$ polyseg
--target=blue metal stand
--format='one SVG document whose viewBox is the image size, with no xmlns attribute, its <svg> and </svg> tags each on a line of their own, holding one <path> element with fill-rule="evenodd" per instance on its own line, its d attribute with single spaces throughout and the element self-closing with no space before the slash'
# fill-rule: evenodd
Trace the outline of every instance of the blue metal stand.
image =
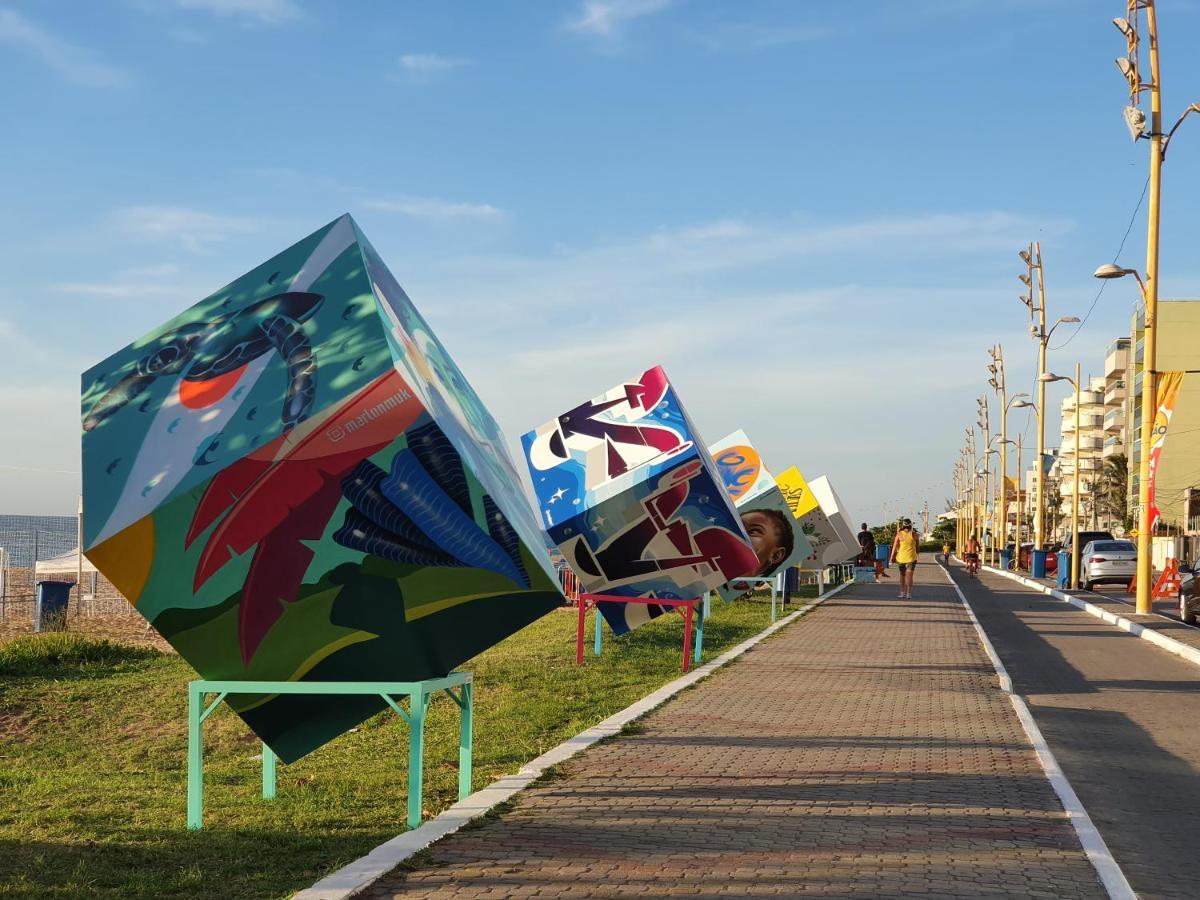
<svg viewBox="0 0 1200 900">
<path fill-rule="evenodd" d="M 432 696 L 444 691 L 460 708 L 459 785 L 458 796 L 460 800 L 470 794 L 473 753 L 473 675 L 468 672 L 457 672 L 441 678 L 410 682 L 196 681 L 189 682 L 188 729 L 187 824 L 190 830 L 201 829 L 203 814 L 203 761 L 202 724 L 230 694 L 379 695 L 409 726 L 407 825 L 411 829 L 420 825 L 422 806 L 425 719 Z M 276 798 L 276 754 L 264 744 L 262 750 L 262 796 L 266 801 Z M 405 710 L 398 701 L 407 695 L 410 709 Z M 207 694 L 218 695 L 211 703 L 206 703 Z"/>
</svg>

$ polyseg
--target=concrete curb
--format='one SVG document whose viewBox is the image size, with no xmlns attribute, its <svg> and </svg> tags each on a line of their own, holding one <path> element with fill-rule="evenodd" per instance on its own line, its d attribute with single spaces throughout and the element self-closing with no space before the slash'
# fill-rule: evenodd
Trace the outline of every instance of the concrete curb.
<svg viewBox="0 0 1200 900">
<path fill-rule="evenodd" d="M 988 566 L 980 566 L 981 570 L 1010 579 L 1030 588 L 1068 603 L 1122 629 L 1194 664 L 1200 665 L 1200 649 L 1183 643 L 1125 617 L 1118 615 L 1079 598 L 1042 584 L 1029 578 Z"/>
<path fill-rule="evenodd" d="M 1038 757 L 1047 778 L 1063 806 L 1069 821 L 1075 831 L 1079 841 L 1111 900 L 1137 900 L 1137 896 L 1086 809 L 1071 785 L 1040 730 L 1025 700 L 1014 689 L 1011 677 L 961 589 L 951 576 L 945 565 L 941 564 L 944 577 L 953 588 L 969 617 L 986 654 L 994 667 L 1002 690 L 1008 697 L 1019 720 Z"/>
<path fill-rule="evenodd" d="M 829 591 L 702 666 L 670 682 L 638 701 L 527 763 L 516 773 L 502 778 L 456 803 L 429 821 L 380 845 L 365 856 L 330 874 L 312 886 L 293 895 L 293 900 L 344 900 L 361 892 L 405 860 L 486 813 L 528 787 L 548 769 L 567 760 L 600 741 L 620 733 L 623 726 L 647 714 L 679 693 L 745 653 L 757 644 L 852 584 L 848 582 Z"/>
</svg>

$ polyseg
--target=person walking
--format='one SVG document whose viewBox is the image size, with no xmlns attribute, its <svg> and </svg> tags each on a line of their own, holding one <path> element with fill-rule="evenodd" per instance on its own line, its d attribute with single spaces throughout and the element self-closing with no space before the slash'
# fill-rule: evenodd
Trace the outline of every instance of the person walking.
<svg viewBox="0 0 1200 900">
<path fill-rule="evenodd" d="M 942 548 L 944 565 L 948 568 L 950 564 L 951 546 L 948 540 L 944 540 Z"/>
<path fill-rule="evenodd" d="M 900 573 L 900 599 L 911 599 L 912 585 L 918 553 L 918 547 L 917 538 L 910 519 L 905 518 L 901 521 L 901 525 L 893 541 L 890 553 L 890 560 L 898 565 Z"/>
</svg>

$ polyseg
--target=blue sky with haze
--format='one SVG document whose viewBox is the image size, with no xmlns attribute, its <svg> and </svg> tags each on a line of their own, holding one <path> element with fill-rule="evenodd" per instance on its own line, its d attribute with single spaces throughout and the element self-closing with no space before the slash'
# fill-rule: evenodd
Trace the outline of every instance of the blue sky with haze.
<svg viewBox="0 0 1200 900">
<path fill-rule="evenodd" d="M 78 373 L 342 212 L 351 211 L 515 442 L 520 433 L 653 364 L 664 364 L 707 441 L 744 427 L 776 471 L 796 463 L 809 478 L 828 473 L 856 519 L 879 520 L 881 500 L 942 508 L 950 469 L 985 382 L 988 345 L 1005 344 L 1011 390 L 1029 389 L 1034 370 L 1015 252 L 1033 238 L 1044 245 L 1051 314 L 1084 316 L 1098 291 L 1090 272 L 1117 251 L 1146 179 L 1146 143 L 1132 144 L 1120 116 L 1127 90 L 1113 63 L 1125 44 L 1108 19 L 1125 11 L 1119 0 L 878 0 L 855 3 L 628 0 L 488 3 L 328 2 L 321 0 L 128 0 L 0 2 L 0 95 L 6 134 L 0 145 L 0 259 L 7 276 L 0 290 L 0 512 L 73 513 L 78 486 Z M 1200 136 L 1189 122 L 1166 162 L 1162 296 L 1200 296 L 1194 243 Z M 1167 115 L 1200 98 L 1197 4 L 1162 0 L 1160 10 Z M 1052 368 L 1100 369 L 1106 344 L 1128 328 L 1134 284 L 1110 283 L 1080 334 L 1052 357 Z M 1120 260 L 1144 266 L 1144 209 Z"/>
</svg>

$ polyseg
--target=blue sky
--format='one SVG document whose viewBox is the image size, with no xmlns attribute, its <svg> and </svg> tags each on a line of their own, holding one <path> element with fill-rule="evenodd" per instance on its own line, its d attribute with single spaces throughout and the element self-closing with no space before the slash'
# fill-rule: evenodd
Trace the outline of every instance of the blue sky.
<svg viewBox="0 0 1200 900">
<path fill-rule="evenodd" d="M 796 463 L 809 478 L 828 473 L 855 518 L 879 519 L 882 500 L 915 513 L 924 498 L 937 511 L 949 493 L 949 471 L 986 380 L 987 346 L 1004 343 L 1013 391 L 1032 384 L 1034 352 L 1019 294 L 1017 250 L 1034 238 L 1043 242 L 1051 315 L 1085 315 L 1097 292 L 1091 271 L 1117 251 L 1146 179 L 1146 143 L 1132 144 L 1120 116 L 1127 90 L 1113 63 L 1125 44 L 1108 19 L 1125 11 L 1118 0 L 865 0 L 857 3 L 618 0 L 490 3 L 326 2 L 319 0 L 127 0 L 0 2 L 0 166 L 0 260 L 8 276 L 0 288 L 0 511 L 71 514 L 78 491 L 78 373 L 342 212 L 351 211 L 498 418 L 510 438 L 656 363 L 665 366 L 707 441 L 743 427 L 776 471 Z M 1200 296 L 1193 241 L 1200 140 L 1188 123 L 1166 162 L 1162 296 Z M 1200 16 L 1195 2 L 1160 3 L 1167 114 L 1200 97 L 1200 62 L 1191 45 Z M 1110 284 L 1080 333 L 1052 357 L 1052 368 L 1100 369 L 1106 344 L 1128 328 L 1134 284 Z M 1120 259 L 1144 265 L 1144 208 Z"/>
</svg>

